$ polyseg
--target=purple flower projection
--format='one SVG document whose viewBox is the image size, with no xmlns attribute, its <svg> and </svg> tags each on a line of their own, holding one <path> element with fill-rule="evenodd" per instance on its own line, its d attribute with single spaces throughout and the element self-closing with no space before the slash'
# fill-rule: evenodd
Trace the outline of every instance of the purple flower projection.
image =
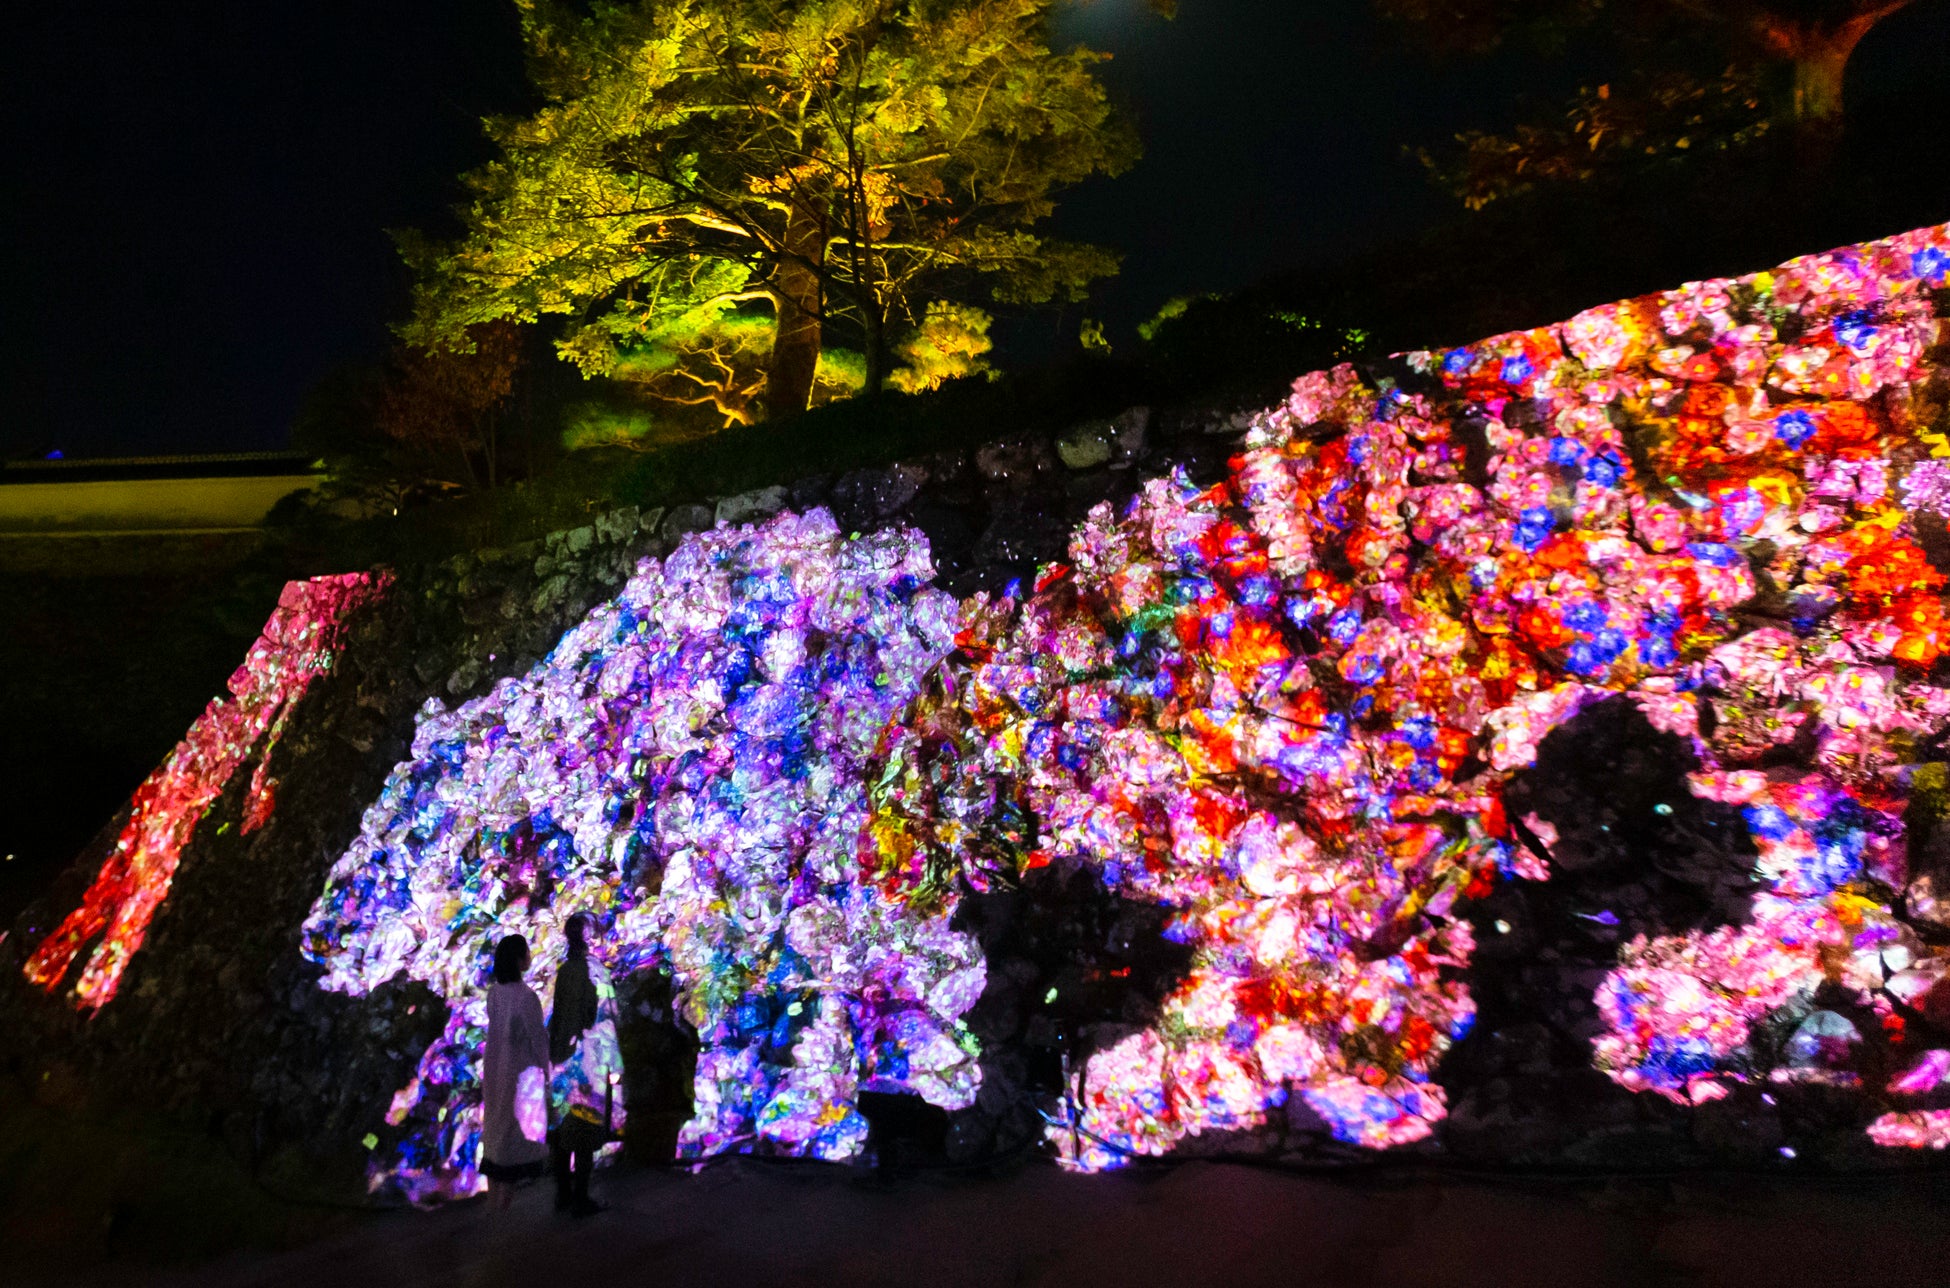
<svg viewBox="0 0 1950 1288">
<path fill-rule="evenodd" d="M 433 701 L 420 715 L 412 759 L 396 767 L 305 925 L 304 944 L 328 988 L 358 994 L 399 976 L 423 981 L 453 1005 L 450 1023 L 394 1106 L 391 1121 L 407 1130 L 398 1155 L 377 1167 L 417 1197 L 476 1190 L 485 958 L 499 935 L 525 933 L 535 948 L 531 980 L 542 992 L 565 951 L 561 923 L 578 911 L 594 918 L 593 955 L 619 976 L 655 965 L 673 972 L 681 1015 L 701 1036 L 694 1115 L 680 1138 L 683 1153 L 701 1156 L 759 1140 L 780 1151 L 839 1159 L 857 1151 L 866 1131 L 853 1099 L 862 1086 L 911 1090 L 946 1108 L 969 1104 L 979 1083 L 972 1042 L 958 1020 L 982 993 L 985 966 L 973 942 L 949 929 L 947 906 L 920 914 L 857 881 L 856 840 L 864 819 L 863 765 L 877 737 L 951 645 L 957 605 L 934 588 L 926 539 L 903 529 L 848 540 L 824 511 L 691 536 L 662 564 L 647 559 L 617 597 L 593 610 L 540 665 L 449 712 Z"/>
<path fill-rule="evenodd" d="M 1949 692 L 1933 681 L 1950 636 L 1917 523 L 1950 507 L 1937 308 L 1950 231 L 1933 227 L 1726 281 L 1698 283 L 1448 352 L 1406 354 L 1387 380 L 1342 368 L 1301 378 L 1287 402 L 1258 416 L 1225 481 L 1199 489 L 1178 473 L 1146 482 L 1123 512 L 1100 506 L 1028 593 L 958 603 L 934 589 L 925 541 L 904 530 L 845 540 L 822 511 L 693 537 L 571 631 L 546 663 L 451 712 L 435 703 L 305 927 L 326 987 L 360 993 L 398 975 L 425 981 L 453 1005 L 452 1022 L 394 1108 L 407 1143 L 382 1169 L 425 1191 L 473 1187 L 482 962 L 495 935 L 527 932 L 546 980 L 569 912 L 596 918 L 599 957 L 619 974 L 666 965 L 702 1045 L 685 1154 L 751 1147 L 836 1159 L 860 1148 L 859 1090 L 906 1089 L 951 1109 L 973 1101 L 978 1047 L 961 1022 L 986 980 L 980 950 L 948 922 L 962 894 L 1054 862 L 1091 870 L 1115 893 L 1164 905 L 1193 962 L 1154 1024 L 1090 1058 L 1052 1145 L 1067 1164 L 1101 1169 L 1208 1132 L 1252 1127 L 1293 1095 L 1340 1139 L 1379 1148 L 1427 1137 L 1447 1111 L 1435 1068 L 1473 1021 L 1467 904 L 1506 880 L 1549 880 L 1554 832 L 1544 819 L 1507 817 L 1503 790 L 1549 732 L 1594 700 L 1621 694 L 1697 754 L 1694 793 L 1744 810 L 1762 886 L 1747 924 L 1629 942 L 1601 989 L 1596 1064 L 1625 1087 L 1699 1104 L 1744 1084 L 1857 1086 L 1872 1140 L 1906 1147 L 1950 1144 L 1949 1057 L 1916 1020 L 1942 1011 L 1950 963 L 1921 922 L 1950 927 L 1950 899 L 1907 853 L 1915 802 L 1950 817 Z"/>
</svg>

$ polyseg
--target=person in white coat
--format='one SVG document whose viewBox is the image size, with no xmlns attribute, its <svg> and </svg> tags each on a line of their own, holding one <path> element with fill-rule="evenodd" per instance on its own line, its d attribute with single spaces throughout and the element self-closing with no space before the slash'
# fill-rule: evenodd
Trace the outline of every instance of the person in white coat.
<svg viewBox="0 0 1950 1288">
<path fill-rule="evenodd" d="M 548 1035 L 539 998 L 521 979 L 530 962 L 529 946 L 523 936 L 511 935 L 499 940 L 494 955 L 494 982 L 488 993 L 488 1022 L 483 1070 L 483 1173 L 489 1180 L 493 1208 L 504 1211 L 510 1204 L 514 1184 L 541 1176 L 549 1156 L 546 1134 L 547 1123 Z"/>
</svg>

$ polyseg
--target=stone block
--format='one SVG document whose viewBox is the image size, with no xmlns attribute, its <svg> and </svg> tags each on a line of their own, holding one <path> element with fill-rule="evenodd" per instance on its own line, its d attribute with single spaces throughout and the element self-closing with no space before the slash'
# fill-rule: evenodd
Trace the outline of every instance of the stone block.
<svg viewBox="0 0 1950 1288">
<path fill-rule="evenodd" d="M 564 574 L 558 572 L 537 588 L 531 600 L 531 610 L 538 615 L 547 614 L 560 605 L 570 588 L 570 578 Z"/>
<path fill-rule="evenodd" d="M 1109 421 L 1090 421 L 1070 428 L 1059 434 L 1054 442 L 1057 454 L 1067 468 L 1074 470 L 1092 469 L 1107 464 L 1113 457 L 1114 429 Z"/>
<path fill-rule="evenodd" d="M 471 658 L 462 662 L 448 678 L 445 687 L 449 694 L 458 696 L 470 689 L 477 683 L 481 675 L 481 667 L 477 660 Z"/>
<path fill-rule="evenodd" d="M 714 526 L 715 514 L 711 507 L 695 503 L 689 503 L 672 507 L 662 521 L 660 532 L 665 539 L 674 542 L 688 533 L 708 530 Z"/>
<path fill-rule="evenodd" d="M 984 480 L 993 483 L 1013 483 L 1026 481 L 1038 473 L 1048 450 L 1039 442 L 1025 437 L 987 443 L 976 450 L 974 461 L 976 470 Z"/>
<path fill-rule="evenodd" d="M 714 514 L 715 525 L 722 526 L 758 522 L 785 509 L 788 502 L 787 490 L 781 486 L 770 486 L 724 498 L 718 502 Z"/>
<path fill-rule="evenodd" d="M 1216 412 L 1209 414 L 1204 424 L 1204 433 L 1214 436 L 1227 436 L 1240 434 L 1250 427 L 1253 413 L 1242 409 L 1230 413 Z"/>
<path fill-rule="evenodd" d="M 625 539 L 634 533 L 636 526 L 636 516 L 634 507 L 605 511 L 592 521 L 597 540 L 603 543 L 611 543 Z"/>
<path fill-rule="evenodd" d="M 992 513 L 991 521 L 974 546 L 973 557 L 977 564 L 1029 564 L 1058 557 L 1063 549 L 1069 526 L 1043 506 L 1027 500 L 1022 503 L 998 506 Z"/>
<path fill-rule="evenodd" d="M 826 503 L 832 489 L 833 477 L 828 474 L 819 474 L 796 480 L 788 486 L 788 501 L 790 508 L 801 513 Z"/>
<path fill-rule="evenodd" d="M 1131 462 L 1139 458 L 1147 448 L 1152 416 L 1149 406 L 1138 405 L 1126 409 L 1111 420 L 1115 459 L 1121 462 Z"/>
<path fill-rule="evenodd" d="M 922 457 L 918 464 L 928 471 L 928 481 L 937 487 L 953 485 L 963 479 L 969 468 L 968 453 L 960 449 L 948 449 Z"/>
<path fill-rule="evenodd" d="M 883 470 L 859 470 L 843 475 L 832 488 L 830 504 L 842 527 L 858 528 L 900 512 L 914 500 L 927 477 L 926 468 L 915 464 L 902 464 Z"/>
</svg>

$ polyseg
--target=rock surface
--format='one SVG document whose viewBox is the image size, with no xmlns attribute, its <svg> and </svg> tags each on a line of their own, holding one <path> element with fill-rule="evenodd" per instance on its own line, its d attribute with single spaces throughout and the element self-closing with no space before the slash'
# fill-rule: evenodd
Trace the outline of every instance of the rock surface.
<svg viewBox="0 0 1950 1288">
<path fill-rule="evenodd" d="M 235 782 L 202 822 L 118 998 L 89 1021 L 21 981 L 23 956 L 80 898 L 121 826 L 118 817 L 0 940 L 0 1025 L 21 1036 L 1 1057 L 23 1074 L 59 1068 L 105 1096 L 213 1122 L 261 1156 L 292 1151 L 328 1169 L 358 1168 L 365 1153 L 361 1143 L 447 1019 L 445 1004 L 419 984 L 393 984 L 356 1000 L 318 989 L 318 969 L 298 956 L 295 931 L 389 770 L 407 755 L 415 714 L 431 694 L 455 705 L 534 665 L 591 606 L 615 593 L 641 557 L 664 555 L 683 534 L 823 504 L 864 531 L 906 521 L 929 535 L 942 584 L 957 593 L 1002 589 L 1064 553 L 1068 530 L 1096 502 L 1129 496 L 1137 476 L 1109 469 L 1110 453 L 1082 472 L 1062 468 L 1051 439 L 1018 437 L 965 454 L 953 452 L 838 477 L 814 476 L 716 501 L 645 510 L 625 506 L 522 546 L 484 549 L 434 565 L 401 567 L 392 596 L 358 623 L 339 663 L 298 706 L 269 768 L 284 785 L 269 825 L 246 837 L 239 833 L 245 784 Z M 640 1146 L 663 1153 L 686 1111 L 695 1044 L 672 1025 L 668 981 L 656 976 L 629 982 L 624 1039 Z M 958 1157 L 1026 1140 L 1037 1126 L 1021 1094 L 1031 1075 L 1018 1057 L 997 1063 L 985 1111 L 955 1124 Z M 1115 430 L 1092 430 L 1124 456 L 1139 451 L 1152 471 L 1181 463 L 1198 478 L 1216 478 L 1225 456 L 1206 439 L 1181 435 L 1148 447 L 1139 414 L 1126 413 Z M 1025 1012 L 997 1004 L 988 1023 L 997 1035 L 1020 1032 Z M 1019 975 L 1068 969 L 1049 959 L 1010 967 Z M 1194 436 L 1205 417 L 1192 411 L 1179 421 Z"/>
<path fill-rule="evenodd" d="M 392 598 L 357 624 L 337 665 L 298 706 L 268 768 L 284 785 L 267 827 L 244 829 L 245 783 L 234 783 L 203 820 L 120 997 L 91 1020 L 20 983 L 22 957 L 74 903 L 106 856 L 112 827 L 0 942 L 0 1028 L 22 1039 L 6 1057 L 28 1076 L 62 1066 L 102 1092 L 208 1120 L 223 1135 L 345 1166 L 447 1017 L 445 1005 L 419 986 L 387 985 L 356 1001 L 320 991 L 294 933 L 388 772 L 407 756 L 416 713 L 432 694 L 458 703 L 528 669 L 638 564 L 687 534 L 793 507 L 826 505 L 849 531 L 912 523 L 930 538 L 940 586 L 956 594 L 1021 592 L 1041 566 L 1066 559 L 1078 521 L 1100 504 L 1119 512 L 1141 483 L 1178 469 L 1194 491 L 1219 480 L 1251 417 L 1229 406 L 1131 410 L 1051 436 L 1012 435 L 974 449 L 649 512 L 616 510 L 539 542 L 400 571 Z M 1552 878 L 1474 883 L 1454 906 L 1475 944 L 1468 977 L 1476 1013 L 1434 1075 L 1451 1106 L 1447 1122 L 1396 1157 L 1447 1154 L 1482 1163 L 1601 1168 L 1783 1165 L 1794 1147 L 1830 1169 L 1919 1165 L 1932 1154 L 1876 1152 L 1863 1137 L 1835 1051 L 1865 1046 L 1864 1032 L 1950 1033 L 1944 985 L 1925 978 L 1881 1019 L 1851 1005 L 1833 980 L 1754 1040 L 1789 1078 L 1731 1076 L 1700 1100 L 1628 1092 L 1592 1066 L 1591 1045 L 1604 1026 L 1594 998 L 1628 945 L 1746 926 L 1759 899 L 1756 849 L 1740 809 L 1689 787 L 1702 764 L 1693 745 L 1621 698 L 1593 700 L 1542 739 L 1505 799 L 1511 831 Z M 1187 973 L 1168 905 L 1131 902 L 1083 869 L 1045 860 L 1020 879 L 967 898 L 958 916 L 986 953 L 987 986 L 967 1023 L 983 1046 L 983 1083 L 973 1105 L 932 1124 L 932 1148 L 963 1164 L 1009 1155 L 1066 1116 L 1077 1064 L 1143 1033 Z M 1488 482 L 1491 441 L 1538 448 L 1532 488 L 1561 509 L 1617 486 L 1624 460 L 1557 456 L 1536 406 L 1508 391 L 1532 379 L 1527 355 L 1488 360 L 1461 350 L 1358 372 L 1360 415 L 1381 423 L 1442 394 L 1444 377 L 1477 383 L 1412 469 L 1441 473 L 1454 506 L 1477 504 Z M 654 1156 L 685 1094 L 693 1051 L 657 978 L 627 982 L 623 1040 L 646 1112 L 633 1142 Z M 1950 876 L 1945 774 L 1937 743 L 1906 736 L 1889 744 L 1912 758 L 1914 878 L 1898 883 L 1905 927 L 1929 941 Z M 1781 784 L 1810 769 L 1816 748 L 1794 733 L 1797 713 L 1714 695 L 1680 699 L 1705 727 L 1723 721 L 1742 774 Z M 1295 1096 L 1261 1122 L 1184 1139 L 1179 1153 L 1315 1159 L 1341 1156 L 1322 1118 Z M 1745 433 L 1798 450 L 1816 430 L 1805 411 L 1763 422 L 1692 414 L 1714 398 L 1665 399 L 1674 381 L 1716 378 L 1717 362 L 1682 345 L 1653 352 L 1664 374 L 1646 406 L 1686 410 L 1686 433 Z M 1690 541 L 1681 510 L 1660 501 L 1658 551 L 1743 568 L 1778 556 L 1777 542 Z M 1834 611 L 1819 584 L 1798 604 L 1777 587 L 1730 603 L 1785 639 L 1796 614 Z M 1854 309 L 1824 323 L 1864 360 L 1909 352 Z M 1584 537 L 1544 544 L 1562 516 L 1542 502 L 1522 509 L 1538 554 L 1581 568 Z M 1360 638 L 1362 620 L 1324 612 L 1280 637 L 1317 658 L 1322 635 Z M 1849 457 L 1818 483 L 1880 504 L 1889 479 Z M 1283 410 L 1295 458 L 1325 442 L 1317 414 Z M 1307 683 L 1344 698 L 1356 673 L 1324 666 Z M 1346 544 L 1320 552 L 1317 566 L 1336 577 L 1356 575 Z M 1364 961 L 1385 960 L 1403 947 L 1379 932 L 1359 944 Z M 1164 612 L 1165 645 L 1206 628 Z M 1937 687 L 1946 664 L 1918 654 L 1904 662 Z M 1863 692 L 1887 685 L 1894 663 L 1851 677 Z M 1636 344 L 1655 324 L 1633 315 L 1613 328 Z M 1942 559 L 1942 531 L 1920 525 L 1917 548 Z M 1399 532 L 1404 569 L 1431 547 Z M 1458 767 L 1491 750 L 1467 730 Z M 1932 1114 L 1950 1094 L 1930 1085 L 1914 1096 Z M 1591 434 L 1616 430 L 1602 407 L 1584 419 Z M 1891 394 L 1874 411 L 1893 419 L 1911 406 Z M 1507 637 L 1511 625 L 1483 615 L 1472 627 Z M 1415 585 L 1432 599 L 1465 592 L 1458 585 Z M 1081 680 L 1064 698 L 1079 711 L 1092 699 Z M 1869 757 L 1843 750 L 1837 763 L 1853 775 Z M 1845 505 L 1809 509 L 1815 532 Z M 1643 496 L 1630 521 L 1653 530 Z M 1950 257 L 1907 271 L 1949 273 Z M 1240 774 L 1240 798 L 1266 788 Z"/>
</svg>

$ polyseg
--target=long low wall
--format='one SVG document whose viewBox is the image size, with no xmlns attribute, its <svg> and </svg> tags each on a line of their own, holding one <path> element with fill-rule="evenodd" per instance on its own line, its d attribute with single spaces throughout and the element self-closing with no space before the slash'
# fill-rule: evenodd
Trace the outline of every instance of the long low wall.
<svg viewBox="0 0 1950 1288">
<path fill-rule="evenodd" d="M 315 475 L 298 473 L 263 476 L 175 478 L 14 483 L 0 488 L 0 537 L 161 533 L 215 533 L 245 531 L 258 526 L 278 500 L 316 485 Z"/>
<path fill-rule="evenodd" d="M 933 1106 L 949 1160 L 998 1164 L 1040 1141 L 1065 1164 L 1095 1169 L 1162 1154 L 1264 1155 L 1337 1166 L 1356 1147 L 1551 1169 L 1891 1167 L 1898 1148 L 1950 1158 L 1950 941 L 1950 443 L 1939 414 L 1950 352 L 1950 225 L 1589 310 L 1557 325 L 1305 376 L 1257 415 L 1146 413 L 656 512 L 616 511 L 541 543 L 397 569 L 391 591 L 326 640 L 301 584 L 166 769 L 0 944 L 0 1025 L 47 1075 L 54 1060 L 248 1141 L 291 1141 L 416 1201 L 480 1188 L 485 970 L 502 935 L 525 935 L 538 988 L 566 958 L 568 919 L 586 918 L 604 1012 L 554 1085 L 657 1160 L 742 1150 L 842 1160 L 867 1147 L 866 1094 L 909 1093 Z"/>
</svg>

